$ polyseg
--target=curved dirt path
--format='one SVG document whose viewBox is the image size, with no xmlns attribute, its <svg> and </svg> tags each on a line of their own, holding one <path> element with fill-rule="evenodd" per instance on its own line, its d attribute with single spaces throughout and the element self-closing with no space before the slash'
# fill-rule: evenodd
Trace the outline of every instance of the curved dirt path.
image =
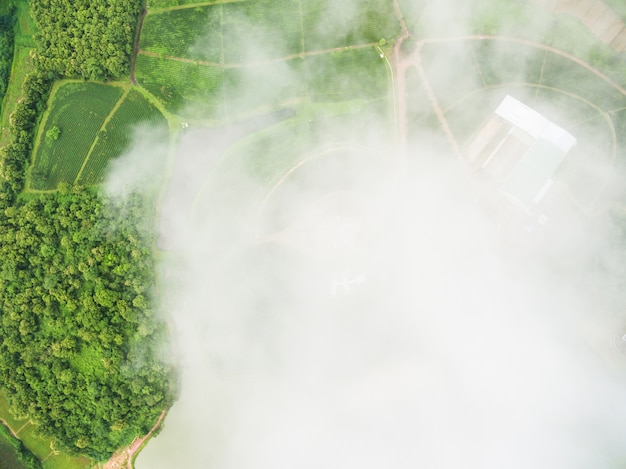
<svg viewBox="0 0 626 469">
<path fill-rule="evenodd" d="M 399 114 L 397 122 L 400 127 L 399 131 L 402 147 L 406 147 L 408 135 L 408 119 L 406 113 L 406 104 L 400 104 L 405 100 L 406 84 L 406 73 L 409 67 L 415 67 L 433 108 L 441 125 L 457 156 L 461 156 L 460 147 L 448 125 L 444 110 L 440 105 L 432 89 L 421 64 L 421 48 L 427 44 L 461 41 L 482 40 L 512 42 L 525 45 L 555 54 L 568 59 L 581 66 L 601 79 L 625 96 L 626 96 L 626 89 L 606 75 L 583 60 L 573 55 L 554 47 L 524 39 L 511 37 L 478 34 L 443 38 L 429 38 L 418 41 L 414 51 L 408 55 L 403 55 L 400 50 L 400 46 L 394 49 L 394 57 L 395 69 L 398 74 L 396 78 L 397 92 L 396 100 L 399 105 L 398 110 Z"/>
<path fill-rule="evenodd" d="M 103 469 L 134 469 L 132 461 L 134 457 L 147 439 L 151 437 L 163 420 L 166 414 L 166 410 L 163 410 L 154 426 L 152 428 L 147 434 L 140 438 L 135 438 L 129 447 L 117 451 L 105 464 L 100 467 Z"/>
<path fill-rule="evenodd" d="M 159 426 L 163 420 L 166 414 L 166 410 L 163 410 L 154 426 L 152 428 L 146 435 L 141 438 L 137 438 L 131 445 L 127 450 L 128 458 L 127 465 L 127 469 L 133 469 L 132 459 L 139 450 L 147 439 L 151 437 L 154 432 Z"/>
</svg>

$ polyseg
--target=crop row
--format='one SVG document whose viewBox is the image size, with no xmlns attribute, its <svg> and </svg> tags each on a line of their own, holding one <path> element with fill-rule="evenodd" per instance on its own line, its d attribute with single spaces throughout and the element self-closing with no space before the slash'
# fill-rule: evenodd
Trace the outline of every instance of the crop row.
<svg viewBox="0 0 626 469">
<path fill-rule="evenodd" d="M 118 87 L 92 83 L 68 83 L 61 86 L 51 100 L 51 107 L 43 125 L 43 130 L 40 135 L 31 175 L 31 186 L 35 189 L 54 189 L 62 182 L 73 182 L 76 177 L 103 122 L 121 96 L 122 90 Z M 61 132 L 55 137 L 51 136 L 55 127 Z"/>
<path fill-rule="evenodd" d="M 186 5 L 191 5 L 196 4 L 202 2 L 199 0 L 148 0 L 147 5 L 150 10 Z"/>
<path fill-rule="evenodd" d="M 140 44 L 141 49 L 155 53 L 196 60 L 215 62 L 220 62 L 222 54 L 221 19 L 221 4 L 211 6 L 201 7 L 190 9 L 172 10 L 146 16 L 143 27 Z"/>
<path fill-rule="evenodd" d="M 365 48 L 339 51 L 331 53 L 306 57 L 306 71 L 308 79 L 308 90 L 310 98 L 316 101 L 337 101 L 356 99 L 363 99 L 367 100 L 383 98 L 387 96 L 388 91 L 387 66 L 385 61 L 379 55 L 375 48 Z"/>
<path fill-rule="evenodd" d="M 224 41 L 224 63 L 239 63 L 254 62 L 296 54 L 302 52 L 302 20 L 298 0 L 257 0 L 252 1 L 223 4 L 222 32 Z"/>
<path fill-rule="evenodd" d="M 273 106 L 306 96 L 305 59 L 293 59 L 288 61 L 247 67 L 225 69 L 224 76 L 224 93 L 228 114 L 236 114 L 267 106 Z"/>
<path fill-rule="evenodd" d="M 400 25 L 393 13 L 392 1 L 386 0 L 363 0 L 338 6 L 336 1 L 329 0 L 302 0 L 302 21 L 304 25 L 304 43 L 307 51 L 339 47 L 350 45 L 378 42 L 382 38 L 394 38 L 400 34 Z"/>
<path fill-rule="evenodd" d="M 97 142 L 77 182 L 82 185 L 94 185 L 102 182 L 107 168 L 110 161 L 118 157 L 128 150 L 137 129 L 141 126 L 147 126 L 152 132 L 167 133 L 167 122 L 158 109 L 154 106 L 139 92 L 135 90 L 131 90 L 109 121 L 103 131 L 99 133 Z"/>
<path fill-rule="evenodd" d="M 223 99 L 222 90 L 223 74 L 221 68 L 158 58 L 142 55 L 138 55 L 136 69 L 136 76 L 140 84 L 164 104 L 168 111 L 179 114 L 184 110 L 190 115 L 219 113 L 223 112 Z"/>
</svg>

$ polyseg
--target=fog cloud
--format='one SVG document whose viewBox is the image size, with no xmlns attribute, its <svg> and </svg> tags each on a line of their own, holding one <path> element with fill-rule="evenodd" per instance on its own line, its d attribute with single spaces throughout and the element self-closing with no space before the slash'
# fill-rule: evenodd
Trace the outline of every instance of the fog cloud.
<svg viewBox="0 0 626 469">
<path fill-rule="evenodd" d="M 528 223 L 513 209 L 500 210 L 503 195 L 487 190 L 435 131 L 426 131 L 401 154 L 376 126 L 374 113 L 360 140 L 353 137 L 356 125 L 347 122 L 316 133 L 306 158 L 263 185 L 238 165 L 225 172 L 224 151 L 243 139 L 239 124 L 252 133 L 277 121 L 235 124 L 221 131 L 208 131 L 210 146 L 195 129 L 184 134 L 171 180 L 179 183 L 163 203 L 171 223 L 161 223 L 161 237 L 177 241 L 163 246 L 172 251 L 161 264 L 162 308 L 168 312 L 180 362 L 181 396 L 167 416 L 163 433 L 149 443 L 136 462 L 139 469 L 174 467 L 236 469 L 420 467 L 445 468 L 616 468 L 626 460 L 621 444 L 626 434 L 625 359 L 612 346 L 621 337 L 619 280 L 624 275 L 615 224 L 597 211 L 614 191 L 596 191 L 599 198 L 589 207 L 578 206 L 574 179 L 555 183 L 545 225 Z M 449 49 L 457 53 L 437 58 L 428 71 L 430 80 L 454 86 L 459 59 L 470 60 L 462 49 Z M 451 17 L 470 30 L 463 2 L 446 2 L 443 7 L 429 7 L 428 18 Z M 123 159 L 108 186 L 113 193 L 143 182 Z M 263 83 L 292 81 L 292 69 L 282 66 L 264 69 Z M 263 92 L 252 73 L 240 74 L 241 99 Z M 145 156 L 155 154 L 151 141 L 149 149 L 139 142 L 131 155 Z M 406 173 L 397 178 L 393 166 L 398 159 L 407 160 Z M 611 181 L 602 165 L 595 188 Z M 268 103 L 279 99 L 273 92 L 267 95 Z M 267 147 L 286 145 L 278 139 Z M 212 174 L 228 176 L 217 181 Z"/>
</svg>

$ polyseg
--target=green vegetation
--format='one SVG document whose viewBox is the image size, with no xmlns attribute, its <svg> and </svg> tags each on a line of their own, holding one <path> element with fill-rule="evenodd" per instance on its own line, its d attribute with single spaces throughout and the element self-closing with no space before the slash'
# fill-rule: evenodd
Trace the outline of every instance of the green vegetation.
<svg viewBox="0 0 626 469">
<path fill-rule="evenodd" d="M 53 440 L 48 437 L 42 436 L 38 430 L 38 426 L 27 419 L 16 419 L 9 411 L 9 404 L 4 394 L 0 392 L 0 417 L 13 431 L 17 433 L 20 440 L 40 461 L 45 461 L 42 465 L 44 469 L 83 469 L 92 466 L 93 461 L 83 456 L 72 457 L 63 452 L 55 451 L 51 449 L 55 444 Z"/>
<path fill-rule="evenodd" d="M 0 377 L 14 413 L 35 420 L 42 431 L 54 437 L 59 447 L 73 453 L 82 452 L 97 460 L 104 460 L 116 449 L 149 430 L 164 406 L 168 405 L 170 392 L 169 371 L 157 358 L 157 350 L 164 338 L 165 331 L 150 304 L 151 286 L 154 282 L 150 247 L 153 238 L 140 227 L 149 226 L 140 214 L 149 212 L 140 197 L 132 197 L 124 202 L 106 201 L 85 191 L 63 189 L 59 194 L 45 194 L 31 198 L 23 204 L 5 209 L 1 230 L 0 254 L 3 260 L 0 276 L 0 302 L 4 305 L 0 322 Z"/>
<path fill-rule="evenodd" d="M 247 67 L 228 68 L 224 70 L 224 99 L 228 105 L 225 109 L 229 116 L 236 116 L 243 113 L 261 109 L 268 111 L 285 106 L 292 105 L 305 99 L 307 95 L 305 68 L 305 60 L 298 58 L 278 63 L 255 65 Z M 250 91 L 243 91 L 243 84 L 251 82 L 255 81 L 255 89 Z"/>
<path fill-rule="evenodd" d="M 140 130 L 142 126 L 149 126 L 152 132 L 164 135 L 168 133 L 167 121 L 156 107 L 149 102 L 141 93 L 132 89 L 108 122 L 103 130 L 99 132 L 96 144 L 77 180 L 78 184 L 86 186 L 102 183 L 108 163 L 113 159 L 124 153 L 129 147 L 135 132 Z"/>
<path fill-rule="evenodd" d="M 217 6 L 165 11 L 157 14 L 150 14 L 145 18 L 140 42 L 140 48 L 150 52 L 178 57 L 218 63 L 222 61 L 221 17 L 221 5 Z"/>
<path fill-rule="evenodd" d="M 2 461 L 2 469 L 41 469 L 42 467 L 40 462 L 24 445 L 21 441 L 13 436 L 8 428 L 0 423 L 0 461 Z"/>
<path fill-rule="evenodd" d="M 171 371 L 157 355 L 166 337 L 165 327 L 155 315 L 151 297 L 154 283 L 151 234 L 144 230 L 153 222 L 143 216 L 154 211 L 151 200 L 134 194 L 123 201 L 105 199 L 96 193 L 60 184 L 58 191 L 40 195 L 23 193 L 26 167 L 31 158 L 33 139 L 55 74 L 108 77 L 121 73 L 131 51 L 122 45 L 131 37 L 141 4 L 126 2 L 91 2 L 86 7 L 43 1 L 32 1 L 33 13 L 41 29 L 38 38 L 41 51 L 36 62 L 25 61 L 33 44 L 26 32 L 32 33 L 32 24 L 28 19 L 28 3 L 20 0 L 17 5 L 16 57 L 23 59 L 14 69 L 1 122 L 8 123 L 0 154 L 0 259 L 0 387 L 0 414 L 47 469 L 79 469 L 107 459 L 112 452 L 150 429 L 163 409 L 171 405 Z M 50 108 L 39 128 L 31 184 L 55 190 L 60 181 L 72 181 L 123 91 L 121 87 L 95 83 L 62 83 L 49 101 Z M 127 99 L 137 105 L 136 112 L 120 109 L 120 121 L 156 120 L 160 113 L 131 92 Z M 8 454 L 2 437 L 0 451 Z M 67 54 L 71 48 L 76 53 L 71 61 Z M 93 459 L 70 456 L 82 454 Z"/>
<path fill-rule="evenodd" d="M 139 54 L 137 59 L 136 70 L 136 75 L 138 82 L 164 104 L 167 110 L 178 115 L 185 109 L 192 115 L 221 115 L 223 111 L 223 92 L 222 88 L 223 72 L 221 68 L 171 60 L 166 60 Z"/>
<path fill-rule="evenodd" d="M 43 122 L 31 172 L 30 188 L 37 190 L 47 190 L 54 189 L 62 182 L 73 182 L 77 176 L 101 127 L 122 94 L 123 88 L 94 83 L 69 83 L 63 84 L 51 95 L 49 109 Z M 56 134 L 57 138 L 48 138 L 48 132 Z M 58 133 L 53 130 L 59 129 Z"/>
<path fill-rule="evenodd" d="M 2 103 L 8 87 L 11 69 L 11 65 L 13 56 L 14 28 L 15 17 L 11 15 L 0 15 L 0 112 L 2 109 Z"/>
<path fill-rule="evenodd" d="M 195 4 L 200 3 L 200 0 L 149 0 L 148 5 L 150 10 L 165 8 L 187 5 L 191 5 Z M 210 3 L 221 3 L 225 0 L 215 0 Z"/>
<path fill-rule="evenodd" d="M 310 56 L 306 58 L 309 95 L 313 101 L 342 101 L 356 99 L 378 99 L 387 96 L 389 88 L 387 79 L 388 69 L 386 62 L 380 58 L 378 51 L 374 47 L 368 48 L 344 50 L 322 55 Z"/>
<path fill-rule="evenodd" d="M 138 15 L 142 7 L 142 0 L 91 0 L 87 2 L 60 2 L 52 0 L 31 0 L 32 15 L 38 27 L 37 42 L 38 61 L 41 70 L 51 71 L 65 77 L 80 77 L 88 79 L 104 79 L 120 77 L 128 73 Z"/>
<path fill-rule="evenodd" d="M 3 2 L 0 9 L 5 16 L 14 15 L 13 26 L 14 37 L 13 60 L 11 60 L 11 67 L 7 69 L 12 76 L 5 91 L 3 103 L 0 107 L 1 114 L 0 119 L 0 147 L 11 143 L 9 117 L 17 107 L 22 98 L 24 84 L 28 75 L 35 72 L 33 61 L 30 54 L 34 45 L 32 38 L 34 26 L 30 17 L 29 5 L 27 1 L 14 1 L 11 5 L 7 2 Z"/>
<path fill-rule="evenodd" d="M 222 29 L 224 49 L 224 63 L 253 63 L 275 58 L 286 57 L 303 51 L 302 23 L 299 0 L 256 0 L 252 2 L 240 2 L 224 4 L 223 9 Z M 251 45 L 251 40 L 256 42 Z"/>
<path fill-rule="evenodd" d="M 401 30 L 391 0 L 362 0 L 340 5 L 330 0 L 266 0 L 202 3 L 192 0 L 149 0 L 134 73 L 141 89 L 119 83 L 60 82 L 47 100 L 53 79 L 63 76 L 103 81 L 128 75 L 136 25 L 143 3 L 138 0 L 100 0 L 73 2 L 30 0 L 37 29 L 35 61 L 30 59 L 34 26 L 28 15 L 28 1 L 18 0 L 14 16 L 0 16 L 0 98 L 4 96 L 0 158 L 0 386 L 8 402 L 0 395 L 0 413 L 47 469 L 80 468 L 109 457 L 112 452 L 148 431 L 172 399 L 172 371 L 158 352 L 168 334 L 154 307 L 153 235 L 144 228 L 152 225 L 153 200 L 135 194 L 122 203 L 97 194 L 108 164 L 131 147 L 135 132 L 144 125 L 169 138 L 168 122 L 154 102 L 171 114 L 211 125 L 286 108 L 289 118 L 241 139 L 225 150 L 216 169 L 208 176 L 195 204 L 234 206 L 252 210 L 267 190 L 299 162 L 317 159 L 320 141 L 341 142 L 339 153 L 352 162 L 360 152 L 344 150 L 352 145 L 394 141 L 390 121 L 390 69 L 375 45 L 391 45 Z M 610 154 L 612 138 L 606 115 L 617 130 L 618 155 L 626 156 L 626 98 L 596 75 L 566 57 L 509 41 L 467 41 L 454 44 L 426 44 L 421 51 L 422 64 L 455 136 L 465 143 L 479 120 L 488 116 L 502 95 L 513 88 L 547 107 L 569 109 L 564 119 L 582 140 L 603 141 L 594 148 L 580 144 L 569 158 L 576 163 L 594 152 Z M 480 1 L 472 25 L 476 32 L 506 34 L 553 45 L 587 61 L 620 83 L 626 83 L 626 63 L 572 18 L 551 16 L 532 5 L 501 0 Z M 413 130 L 436 135 L 442 131 L 418 75 L 409 71 L 407 102 Z M 399 0 L 411 30 L 419 40 L 423 3 Z M 0 430 L 0 461 L 19 467 L 17 442 Z M 252 190 L 241 190 L 241 173 L 256 184 Z M 442 73 L 452 60 L 463 74 Z M 69 457 L 82 453 L 93 460 Z M 340 172 L 349 179 L 348 164 Z M 189 7 L 158 11 L 181 4 Z M 9 12 L 3 3 L 0 14 Z"/>
<path fill-rule="evenodd" d="M 333 0 L 302 0 L 302 4 L 304 32 L 304 42 L 306 51 L 332 48 L 371 43 L 378 43 L 381 38 L 396 38 L 400 33 L 400 25 L 393 13 L 392 0 L 363 0 L 356 2 L 352 2 L 345 8 L 335 6 Z"/>
</svg>

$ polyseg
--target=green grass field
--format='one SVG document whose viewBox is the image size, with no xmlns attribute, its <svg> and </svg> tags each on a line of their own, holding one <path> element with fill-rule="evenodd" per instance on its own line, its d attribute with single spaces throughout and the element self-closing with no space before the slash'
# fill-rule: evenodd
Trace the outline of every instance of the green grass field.
<svg viewBox="0 0 626 469">
<path fill-rule="evenodd" d="M 78 184 L 87 186 L 102 183 L 106 169 L 110 161 L 124 153 L 129 147 L 136 131 L 142 126 L 148 126 L 163 134 L 168 133 L 167 121 L 156 107 L 149 102 L 139 91 L 131 89 L 99 135 L 97 141 L 82 171 L 77 180 Z"/>
<path fill-rule="evenodd" d="M 61 85 L 51 97 L 49 101 L 49 109 L 44 118 L 38 137 L 31 175 L 30 188 L 36 190 L 48 190 L 55 189 L 59 183 L 74 181 L 103 123 L 122 95 L 123 91 L 121 87 L 92 83 L 79 83 L 69 82 Z M 59 128 L 61 133 L 57 140 L 47 137 L 47 132 L 54 127 Z"/>
<path fill-rule="evenodd" d="M 219 63 L 222 58 L 221 13 L 222 5 L 217 5 L 190 9 L 171 10 L 160 13 L 147 15 L 144 21 L 139 47 L 143 50 L 166 55 L 204 61 Z"/>
</svg>

